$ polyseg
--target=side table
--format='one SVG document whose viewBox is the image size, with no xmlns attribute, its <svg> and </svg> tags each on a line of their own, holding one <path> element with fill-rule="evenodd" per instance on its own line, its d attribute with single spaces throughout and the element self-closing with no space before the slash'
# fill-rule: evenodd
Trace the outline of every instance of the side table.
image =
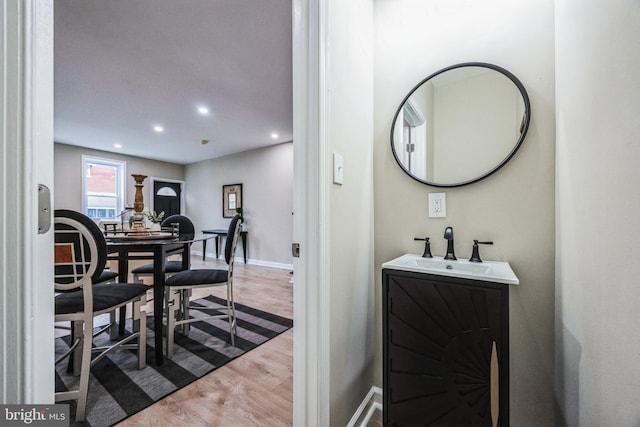
<svg viewBox="0 0 640 427">
<path fill-rule="evenodd" d="M 214 234 L 215 243 L 216 249 L 216 260 L 219 256 L 219 241 L 221 236 L 226 238 L 227 234 L 227 229 L 206 229 L 201 231 L 204 234 Z M 245 265 L 247 262 L 247 241 L 248 231 L 241 231 L 240 236 L 242 241 L 244 261 Z M 206 240 L 203 240 L 203 255 L 202 259 L 205 260 L 206 252 Z"/>
</svg>

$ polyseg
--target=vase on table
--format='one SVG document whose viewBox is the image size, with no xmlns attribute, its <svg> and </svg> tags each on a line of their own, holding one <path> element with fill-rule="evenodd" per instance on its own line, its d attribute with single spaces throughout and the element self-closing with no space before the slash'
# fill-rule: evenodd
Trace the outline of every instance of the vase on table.
<svg viewBox="0 0 640 427">
<path fill-rule="evenodd" d="M 142 189 L 144 180 L 148 176 L 139 174 L 132 174 L 133 179 L 134 177 L 136 190 L 134 198 L 134 208 L 133 221 L 132 232 L 145 232 L 144 217 L 143 213 L 144 205 Z"/>
</svg>

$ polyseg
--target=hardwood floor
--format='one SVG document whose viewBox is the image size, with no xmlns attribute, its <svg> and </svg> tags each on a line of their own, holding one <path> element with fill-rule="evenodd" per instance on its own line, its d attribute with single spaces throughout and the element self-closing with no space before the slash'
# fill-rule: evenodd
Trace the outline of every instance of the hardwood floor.
<svg viewBox="0 0 640 427">
<path fill-rule="evenodd" d="M 130 426 L 231 426 L 235 427 L 250 426 L 292 426 L 293 396 L 293 330 L 291 329 L 277 337 L 154 404 L 117 425 L 121 427 Z M 289 318 L 293 318 L 293 288 L 289 271 L 251 265 L 236 262 L 234 272 L 234 295 L 237 302 Z M 210 260 L 203 261 L 192 256 L 192 268 L 227 268 L 223 261 Z M 194 291 L 194 300 L 209 294 L 225 297 L 223 287 L 212 291 L 206 290 Z"/>
<path fill-rule="evenodd" d="M 375 410 L 372 416 L 368 422 L 366 427 L 381 427 L 383 426 L 382 419 L 382 411 L 380 410 Z"/>
</svg>

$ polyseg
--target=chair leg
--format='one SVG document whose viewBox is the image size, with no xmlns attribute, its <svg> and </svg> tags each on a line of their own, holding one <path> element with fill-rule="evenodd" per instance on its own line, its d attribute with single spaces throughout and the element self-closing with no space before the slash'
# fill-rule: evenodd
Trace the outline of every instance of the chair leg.
<svg viewBox="0 0 640 427">
<path fill-rule="evenodd" d="M 180 320 L 187 320 L 190 318 L 189 311 L 190 297 L 193 292 L 189 289 L 184 289 L 179 292 L 181 292 L 181 296 L 180 300 L 182 304 L 180 316 Z M 183 323 L 181 329 L 181 333 L 186 336 L 188 336 L 190 331 L 190 323 Z"/>
<path fill-rule="evenodd" d="M 80 338 L 82 340 L 82 345 L 78 346 L 71 357 L 70 363 L 74 377 L 81 375 L 83 355 L 84 349 L 84 322 L 80 321 L 73 321 L 72 324 L 73 331 L 72 335 L 72 339 Z"/>
<path fill-rule="evenodd" d="M 82 337 L 82 356 L 79 389 L 79 393 L 75 421 L 82 421 L 85 419 L 86 407 L 88 392 L 89 379 L 92 349 L 93 319 L 89 320 L 91 321 L 85 322 L 76 321 L 77 324 L 82 324 L 83 330 L 81 337 Z"/>
<path fill-rule="evenodd" d="M 178 299 L 181 291 L 174 291 L 168 288 L 166 294 L 168 298 L 166 302 L 166 313 L 167 317 L 166 328 L 166 356 L 169 360 L 173 357 L 174 351 L 174 347 L 175 321 L 176 311 L 180 305 L 180 301 L 176 302 L 176 296 Z"/>
<path fill-rule="evenodd" d="M 146 305 L 146 298 L 143 296 L 140 300 L 133 303 L 133 331 L 139 332 L 138 343 L 138 369 L 142 369 L 146 367 L 146 316 L 147 314 L 143 307 Z"/>
<path fill-rule="evenodd" d="M 116 320 L 116 311 L 114 310 L 109 313 L 109 320 L 111 324 L 110 329 L 109 327 L 110 340 L 113 341 L 117 340 L 118 336 L 118 323 Z"/>
<path fill-rule="evenodd" d="M 169 304 L 172 298 L 171 297 L 172 292 L 171 289 L 167 288 L 166 290 L 165 288 L 164 299 L 164 313 L 168 313 L 169 308 Z"/>
<path fill-rule="evenodd" d="M 233 299 L 233 295 L 232 288 L 227 284 L 227 307 L 229 327 L 231 338 L 231 344 L 235 347 L 236 325 L 235 308 L 235 304 Z"/>
<path fill-rule="evenodd" d="M 168 314 L 171 306 L 176 304 L 173 290 L 166 287 L 164 295 L 164 306 L 163 315 L 167 315 L 167 321 L 162 335 L 167 336 L 168 326 Z M 179 304 L 177 307 L 173 308 L 174 314 L 176 310 L 179 312 Z M 174 324 L 175 326 L 175 314 L 173 319 Z"/>
</svg>

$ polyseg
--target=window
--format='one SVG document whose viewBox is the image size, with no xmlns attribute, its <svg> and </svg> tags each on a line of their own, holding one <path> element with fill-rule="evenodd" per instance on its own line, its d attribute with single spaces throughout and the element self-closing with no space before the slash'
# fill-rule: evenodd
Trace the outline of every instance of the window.
<svg viewBox="0 0 640 427">
<path fill-rule="evenodd" d="M 85 156 L 82 157 L 83 167 L 83 212 L 95 221 L 104 220 L 117 220 L 124 208 L 125 194 L 125 186 L 126 162 L 114 160 Z"/>
</svg>

